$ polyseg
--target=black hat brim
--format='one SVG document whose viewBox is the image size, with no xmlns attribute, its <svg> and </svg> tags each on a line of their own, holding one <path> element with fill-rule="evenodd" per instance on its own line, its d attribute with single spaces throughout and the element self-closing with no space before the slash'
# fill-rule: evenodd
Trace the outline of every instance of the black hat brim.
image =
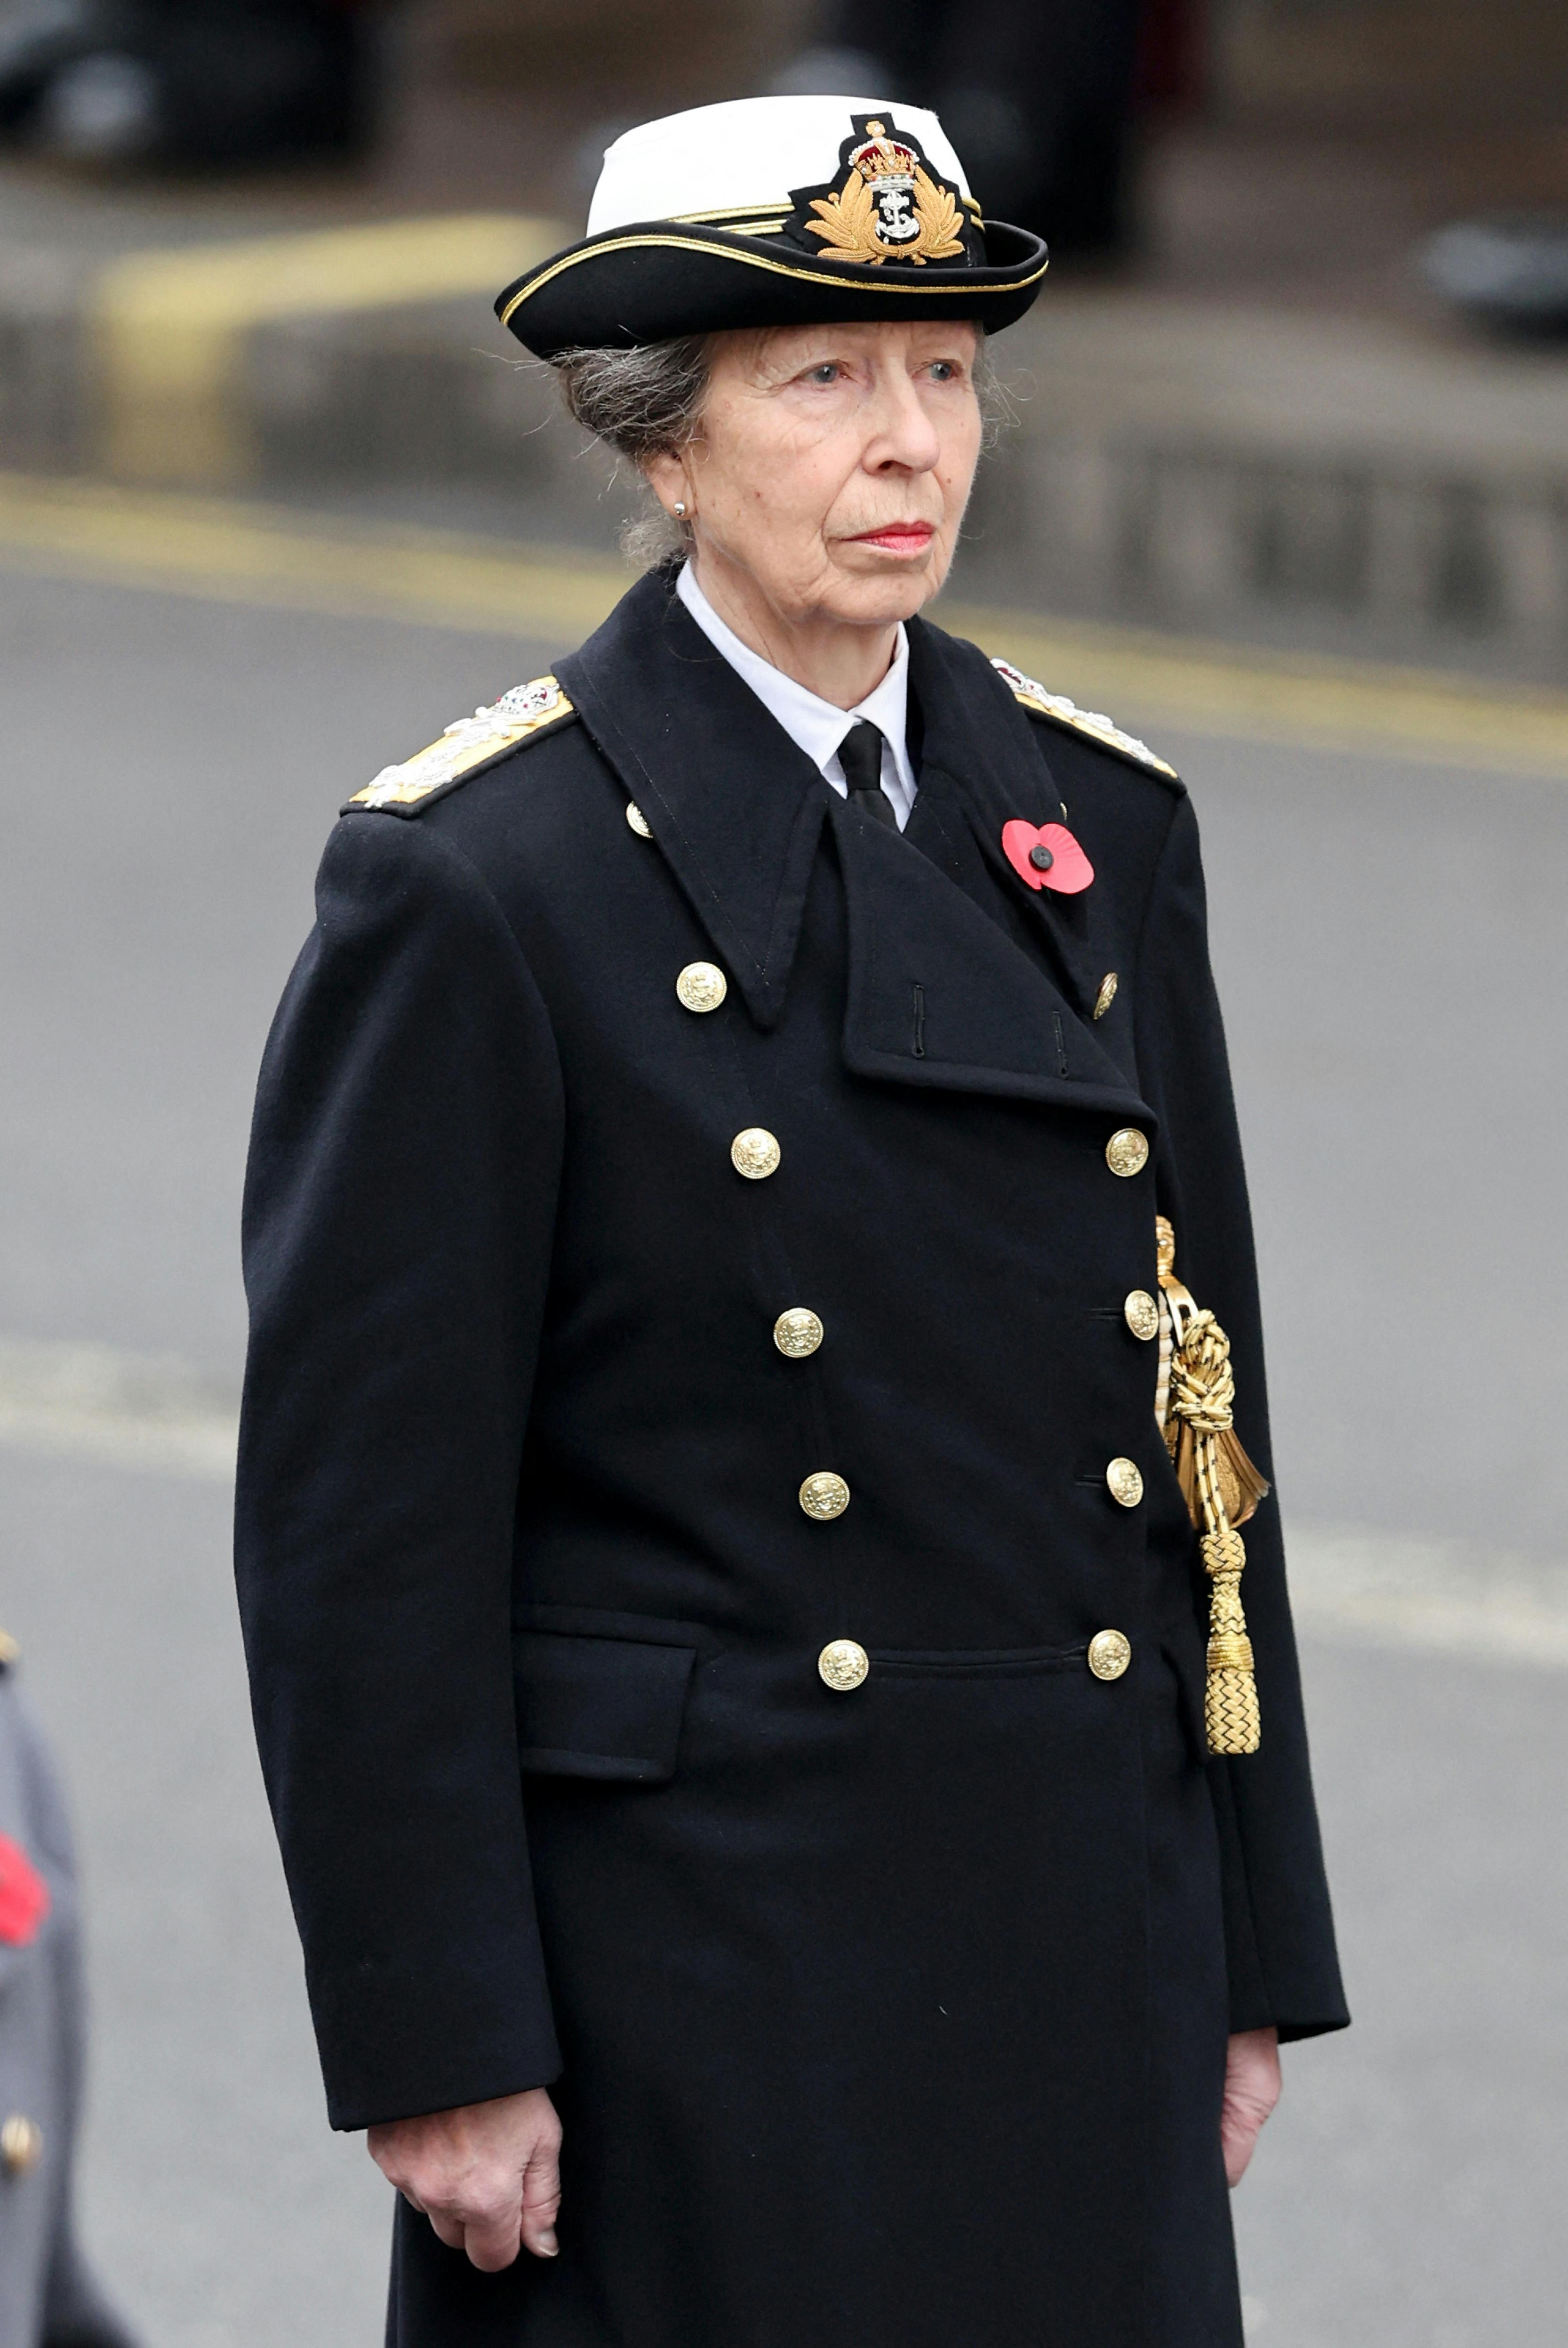
<svg viewBox="0 0 1568 2348">
<path fill-rule="evenodd" d="M 501 322 L 536 355 L 548 360 L 576 347 L 636 347 L 666 339 L 737 328 L 949 318 L 972 321 L 991 334 L 1014 323 L 1032 304 L 1047 266 L 1047 248 L 1038 235 L 1006 223 L 985 222 L 986 265 L 951 268 L 847 262 L 809 253 L 780 238 L 750 236 L 706 224 L 663 221 L 630 224 L 581 241 L 531 270 L 506 289 L 495 305 Z"/>
</svg>

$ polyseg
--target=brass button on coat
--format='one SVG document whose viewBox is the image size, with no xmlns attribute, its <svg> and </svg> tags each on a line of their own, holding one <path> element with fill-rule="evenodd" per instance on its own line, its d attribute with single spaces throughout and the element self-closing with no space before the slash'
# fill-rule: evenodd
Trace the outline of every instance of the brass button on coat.
<svg viewBox="0 0 1568 2348">
<path fill-rule="evenodd" d="M 765 1128 L 753 1128 L 744 1129 L 735 1137 L 731 1148 L 732 1160 L 737 1171 L 749 1179 L 761 1179 L 771 1176 L 779 1167 L 782 1154 L 779 1141 Z"/>
<path fill-rule="evenodd" d="M 1159 1311 L 1154 1296 L 1141 1289 L 1133 1289 L 1125 1298 L 1123 1309 L 1125 1322 L 1134 1336 L 1143 1341 L 1150 1341 L 1157 1335 L 1159 1328 Z"/>
<path fill-rule="evenodd" d="M 682 968 L 676 980 L 675 990 L 682 1004 L 691 1012 L 701 1014 L 711 1012 L 722 1004 L 727 994 L 727 982 L 723 973 L 716 965 L 704 962 L 694 962 Z"/>
<path fill-rule="evenodd" d="M 1106 1147 L 1106 1162 L 1114 1175 L 1125 1178 L 1137 1175 L 1147 1163 L 1150 1152 L 1146 1136 L 1138 1128 L 1123 1128 L 1114 1132 Z"/>
<path fill-rule="evenodd" d="M 1131 1643 L 1124 1634 L 1115 1629 L 1105 1629 L 1097 1633 L 1090 1643 L 1088 1650 L 1088 1663 L 1092 1674 L 1103 1681 L 1115 1681 L 1128 1670 L 1132 1655 Z"/>
<path fill-rule="evenodd" d="M 1133 1460 L 1119 1456 L 1110 1462 L 1106 1470 L 1106 1482 L 1112 1497 L 1122 1507 L 1129 1509 L 1138 1506 L 1143 1496 L 1144 1487 L 1143 1476 Z"/>
<path fill-rule="evenodd" d="M 773 1333 L 774 1344 L 781 1354 L 791 1358 L 804 1358 L 815 1353 L 822 1344 L 825 1334 L 822 1322 L 815 1313 L 807 1308 L 791 1308 L 781 1313 L 775 1321 Z"/>
<path fill-rule="evenodd" d="M 808 1476 L 798 1489 L 801 1508 L 809 1517 L 821 1521 L 832 1520 L 844 1513 L 849 1504 L 850 1493 L 846 1482 L 838 1475 L 830 1471 L 823 1471 Z"/>
<path fill-rule="evenodd" d="M 633 801 L 628 801 L 625 811 L 627 823 L 635 834 L 645 839 L 651 839 L 651 829 L 640 807 Z"/>
<path fill-rule="evenodd" d="M 819 1674 L 826 1686 L 836 1692 L 848 1693 L 860 1686 L 869 1674 L 869 1660 L 864 1648 L 852 1639 L 839 1639 L 824 1647 L 818 1659 Z"/>
<path fill-rule="evenodd" d="M 34 2168 L 41 2157 L 43 2148 L 43 2131 L 35 2121 L 20 2114 L 12 2114 L 0 2127 L 0 2162 L 8 2175 L 23 2175 Z"/>
<path fill-rule="evenodd" d="M 1093 1020 L 1098 1021 L 1108 1012 L 1116 996 L 1119 984 L 1118 974 L 1113 971 L 1107 973 L 1101 983 L 1092 1013 Z"/>
</svg>

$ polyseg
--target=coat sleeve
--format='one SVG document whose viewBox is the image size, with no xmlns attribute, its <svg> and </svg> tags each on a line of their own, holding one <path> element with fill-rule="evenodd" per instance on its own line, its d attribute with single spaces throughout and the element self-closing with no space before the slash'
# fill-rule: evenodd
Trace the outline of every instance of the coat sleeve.
<svg viewBox="0 0 1568 2348">
<path fill-rule="evenodd" d="M 288 986 L 263 1058 L 247 1182 L 243 1253 L 251 1323 L 237 1502 L 237 1571 L 259 1746 L 299 1928 L 333 2125 L 343 2128 L 459 2106 L 549 2082 L 559 2068 L 533 1904 L 518 1770 L 510 1660 L 511 1571 L 521 1452 L 548 1272 L 562 1137 L 562 1079 L 547 1013 L 513 933 L 478 873 L 430 824 L 365 815 L 340 823 L 321 866 L 315 926 Z"/>
<path fill-rule="evenodd" d="M 1232 1342 L 1237 1432 L 1262 1472 L 1272 1479 L 1261 1325 L 1251 1219 L 1224 1034 L 1208 953 L 1205 895 L 1195 819 L 1184 796 L 1178 802 L 1151 892 L 1139 962 L 1135 1014 L 1141 1086 L 1159 1116 L 1158 1197 L 1176 1232 L 1178 1274 L 1201 1306 L 1211 1309 Z M 1255 1652 L 1263 1733 L 1257 1755 L 1209 1762 L 1222 1856 L 1233 2030 L 1276 2025 L 1283 2039 L 1316 2034 L 1348 2023 L 1317 1825 L 1276 1498 L 1271 1492 L 1246 1528 L 1242 1594 Z"/>
</svg>

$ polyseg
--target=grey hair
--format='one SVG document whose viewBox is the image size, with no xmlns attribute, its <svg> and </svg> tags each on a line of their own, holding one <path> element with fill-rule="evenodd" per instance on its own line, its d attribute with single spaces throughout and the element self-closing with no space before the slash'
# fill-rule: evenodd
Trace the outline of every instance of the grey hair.
<svg viewBox="0 0 1568 2348">
<path fill-rule="evenodd" d="M 643 469 L 649 458 L 683 449 L 698 438 L 710 383 L 712 336 L 699 335 L 665 340 L 630 349 L 582 347 L 567 350 L 551 360 L 568 411 L 579 425 L 614 451 L 641 484 L 642 510 L 627 521 L 620 537 L 623 554 L 644 568 L 652 568 L 682 553 L 691 541 L 690 527 L 670 516 L 647 484 Z"/>
<path fill-rule="evenodd" d="M 710 383 L 713 335 L 672 338 L 633 348 L 580 347 L 561 352 L 551 360 L 568 411 L 579 425 L 611 449 L 641 484 L 641 511 L 628 520 L 621 533 L 621 550 L 629 560 L 649 569 L 682 555 L 692 541 L 691 525 L 669 515 L 647 484 L 644 469 L 651 456 L 682 451 L 699 438 Z M 973 377 L 984 424 L 984 450 L 993 448 L 1002 423 L 1012 420 L 1012 405 L 989 360 L 986 338 L 980 332 Z"/>
</svg>

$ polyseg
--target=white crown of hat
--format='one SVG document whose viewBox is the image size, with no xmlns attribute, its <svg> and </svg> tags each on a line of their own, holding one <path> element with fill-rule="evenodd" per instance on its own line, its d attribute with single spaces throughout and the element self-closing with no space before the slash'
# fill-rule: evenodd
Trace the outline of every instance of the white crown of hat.
<svg viewBox="0 0 1568 2348">
<path fill-rule="evenodd" d="M 782 96 L 721 102 L 645 123 L 626 132 L 608 148 L 589 210 L 586 232 L 590 237 L 633 223 L 745 211 L 788 211 L 792 190 L 828 183 L 837 175 L 840 149 L 856 117 L 881 116 L 917 139 L 935 170 L 966 199 L 970 192 L 961 165 L 934 111 L 882 99 L 845 97 Z"/>
</svg>

